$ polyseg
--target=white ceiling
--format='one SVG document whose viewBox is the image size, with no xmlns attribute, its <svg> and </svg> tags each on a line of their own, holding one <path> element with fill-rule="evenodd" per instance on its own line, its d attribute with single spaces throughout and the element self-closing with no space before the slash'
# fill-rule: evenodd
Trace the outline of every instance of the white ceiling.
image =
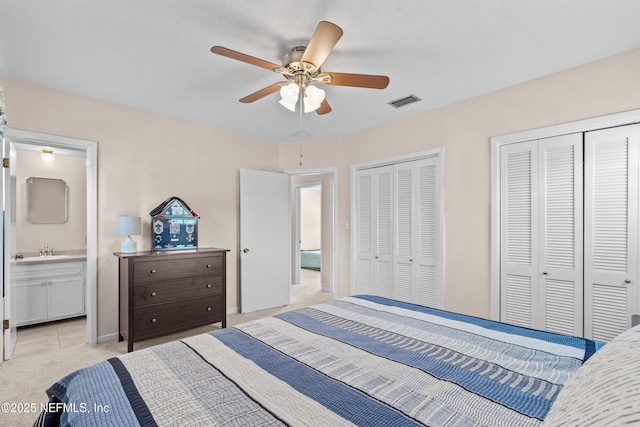
<svg viewBox="0 0 640 427">
<path fill-rule="evenodd" d="M 250 104 L 238 103 L 238 99 L 283 79 L 273 72 L 210 53 L 211 46 L 219 45 L 278 64 L 294 46 L 306 44 L 321 19 L 333 22 L 344 30 L 343 36 L 322 66 L 323 71 L 388 75 L 391 84 L 384 90 L 323 86 L 334 112 L 326 115 L 303 114 L 301 127 L 312 139 L 347 135 L 387 122 L 640 47 L 640 1 L 634 0 L 341 0 L 188 0 L 120 0 L 41 0 L 19 1 L 0 0 L 0 74 L 66 91 L 223 128 L 264 139 L 278 141 L 296 140 L 301 117 L 279 105 L 277 93 Z M 415 93 L 422 101 L 397 110 L 386 103 Z M 7 99 L 8 120 L 11 107 Z"/>
</svg>

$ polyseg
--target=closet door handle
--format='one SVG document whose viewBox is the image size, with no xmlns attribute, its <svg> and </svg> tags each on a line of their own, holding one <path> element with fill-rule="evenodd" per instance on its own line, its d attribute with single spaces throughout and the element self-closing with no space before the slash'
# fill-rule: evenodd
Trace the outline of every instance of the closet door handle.
<svg viewBox="0 0 640 427">
<path fill-rule="evenodd" d="M 542 274 L 542 275 L 547 276 L 549 273 L 547 271 L 543 271 Z"/>
<path fill-rule="evenodd" d="M 624 282 L 626 284 L 630 284 L 631 282 L 631 280 L 629 279 L 625 279 Z"/>
</svg>

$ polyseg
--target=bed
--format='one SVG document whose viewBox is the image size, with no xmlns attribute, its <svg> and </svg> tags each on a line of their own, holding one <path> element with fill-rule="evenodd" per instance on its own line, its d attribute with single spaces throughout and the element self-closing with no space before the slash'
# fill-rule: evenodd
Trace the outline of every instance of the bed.
<svg viewBox="0 0 640 427">
<path fill-rule="evenodd" d="M 340 299 L 122 355 L 67 375 L 47 390 L 51 402 L 36 424 L 48 426 L 157 426 L 173 425 L 196 426 L 420 426 L 536 426 L 553 416 L 553 425 L 582 425 L 572 422 L 565 424 L 560 419 L 577 407 L 574 416 L 583 416 L 589 409 L 573 403 L 576 398 L 572 393 L 588 392 L 607 383 L 613 390 L 619 389 L 610 370 L 622 364 L 612 360 L 610 348 L 617 349 L 617 345 L 539 331 L 373 296 L 359 295 Z M 628 365 L 638 365 L 640 333 L 636 327 L 622 343 L 621 359 Z M 594 361 L 601 358 L 609 367 L 607 379 L 592 378 L 602 370 Z M 581 383 L 568 387 L 583 371 L 592 383 L 589 390 Z M 625 394 L 629 394 L 629 376 L 639 376 L 623 372 Z M 629 397 L 638 406 L 638 394 Z"/>
<path fill-rule="evenodd" d="M 304 268 L 316 270 L 321 270 L 321 250 L 300 250 L 301 256 L 301 268 Z"/>
</svg>

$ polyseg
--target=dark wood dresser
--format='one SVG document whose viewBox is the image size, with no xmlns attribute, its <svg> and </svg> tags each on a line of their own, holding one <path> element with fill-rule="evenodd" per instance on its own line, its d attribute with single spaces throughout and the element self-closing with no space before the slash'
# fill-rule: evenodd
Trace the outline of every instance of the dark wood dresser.
<svg viewBox="0 0 640 427">
<path fill-rule="evenodd" d="M 214 323 L 222 322 L 222 329 L 226 327 L 226 249 L 214 248 L 199 248 L 195 250 L 124 253 L 114 253 L 119 259 L 119 327 L 120 341 L 126 340 L 129 352 L 133 350 L 133 343 L 155 337 Z"/>
</svg>

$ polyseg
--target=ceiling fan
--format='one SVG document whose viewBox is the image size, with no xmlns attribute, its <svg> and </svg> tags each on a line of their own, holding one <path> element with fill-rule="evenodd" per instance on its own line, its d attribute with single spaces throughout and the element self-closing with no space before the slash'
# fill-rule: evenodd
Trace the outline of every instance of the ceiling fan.
<svg viewBox="0 0 640 427">
<path fill-rule="evenodd" d="M 333 111 L 324 96 L 324 91 L 314 84 L 382 89 L 387 87 L 389 80 L 387 76 L 330 72 L 321 71 L 320 67 L 343 34 L 343 30 L 335 24 L 322 20 L 318 25 L 307 46 L 296 46 L 283 59 L 282 66 L 220 46 L 215 46 L 210 49 L 213 53 L 273 71 L 282 75 L 286 80 L 268 86 L 241 99 L 240 102 L 251 103 L 280 90 L 281 98 L 280 104 L 293 111 L 300 97 L 305 112 L 315 111 L 319 114 L 325 114 Z"/>
</svg>

